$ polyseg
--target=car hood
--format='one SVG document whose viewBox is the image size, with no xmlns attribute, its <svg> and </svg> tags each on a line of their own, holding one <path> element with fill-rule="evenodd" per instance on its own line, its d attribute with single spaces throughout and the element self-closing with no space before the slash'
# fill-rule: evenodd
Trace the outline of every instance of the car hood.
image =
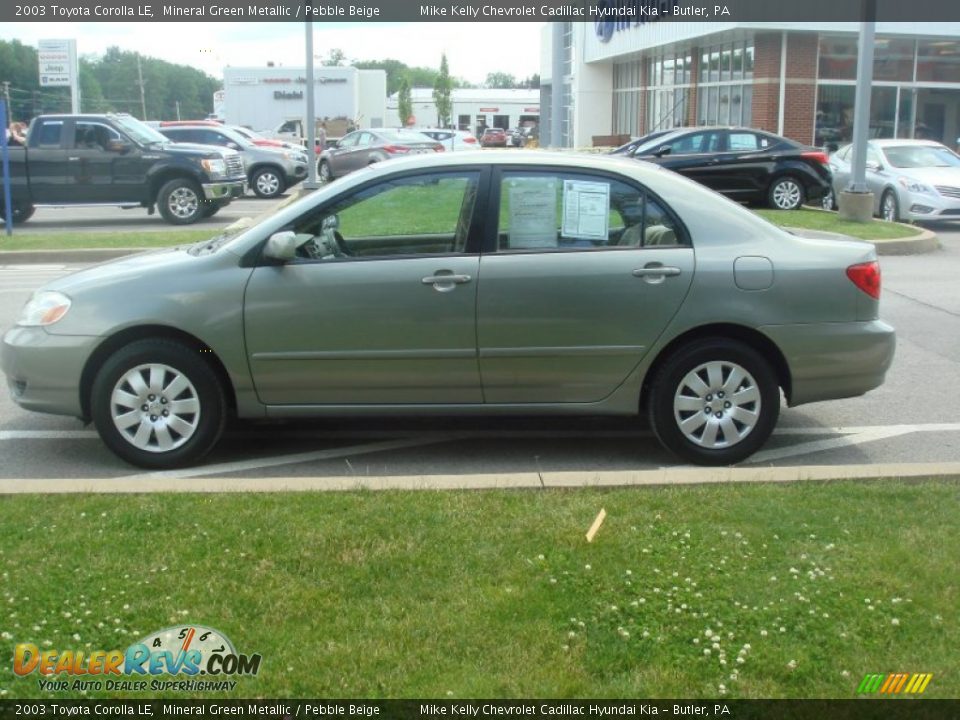
<svg viewBox="0 0 960 720">
<path fill-rule="evenodd" d="M 134 280 L 141 281 L 148 287 L 167 274 L 177 274 L 195 270 L 198 262 L 202 258 L 187 251 L 191 244 L 177 247 L 148 251 L 105 262 L 59 278 L 47 284 L 44 289 L 62 292 L 71 297 L 91 287 L 101 288 L 105 286 Z"/>
<path fill-rule="evenodd" d="M 897 174 L 902 177 L 910 178 L 925 184 L 947 186 L 960 187 L 960 168 L 954 167 L 924 167 L 922 168 L 908 168 L 896 169 Z"/>
<path fill-rule="evenodd" d="M 163 151 L 175 155 L 189 157 L 216 158 L 224 158 L 233 153 L 234 151 L 221 148 L 217 146 L 187 143 L 179 143 L 169 142 L 163 145 Z"/>
</svg>

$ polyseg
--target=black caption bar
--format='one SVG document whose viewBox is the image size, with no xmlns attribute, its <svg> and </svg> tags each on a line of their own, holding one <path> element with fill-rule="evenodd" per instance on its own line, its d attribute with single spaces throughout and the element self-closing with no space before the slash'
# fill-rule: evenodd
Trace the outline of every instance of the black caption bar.
<svg viewBox="0 0 960 720">
<path fill-rule="evenodd" d="M 468 0 L 464 2 L 437 0 L 4 0 L 0 5 L 0 22 L 76 22 L 275 21 L 392 21 L 573 21 L 639 24 L 678 21 L 717 22 L 815 22 L 860 21 L 863 4 L 857 0 L 805 0 L 798 2 L 775 0 L 543 0 Z M 876 3 L 877 20 L 883 22 L 942 22 L 960 19 L 960 4 L 954 0 L 868 0 Z"/>
<path fill-rule="evenodd" d="M 669 718 L 717 718 L 731 720 L 878 720 L 938 720 L 960 717 L 960 700 L 901 700 L 885 699 L 835 700 L 745 700 L 721 701 L 681 700 L 621 701 L 599 700 L 473 700 L 463 701 L 441 700 L 276 700 L 198 700 L 94 701 L 46 700 L 0 701 L 0 719 L 5 720 L 35 718 L 107 717 L 133 720 L 191 718 L 276 718 L 281 720 L 347 718 L 373 718 L 389 720 L 430 720 L 440 718 L 522 718 L 530 720 L 552 720 L 578 718 L 658 717 Z"/>
</svg>

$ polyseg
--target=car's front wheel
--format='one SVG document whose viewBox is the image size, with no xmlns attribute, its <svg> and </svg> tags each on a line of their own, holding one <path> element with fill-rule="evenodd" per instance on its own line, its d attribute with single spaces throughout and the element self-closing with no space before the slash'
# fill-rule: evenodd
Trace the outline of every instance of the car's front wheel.
<svg viewBox="0 0 960 720">
<path fill-rule="evenodd" d="M 261 168 L 254 173 L 250 179 L 250 185 L 258 197 L 266 199 L 272 199 L 281 195 L 286 188 L 284 179 L 280 171 L 274 168 Z"/>
<path fill-rule="evenodd" d="M 154 469 L 177 467 L 198 461 L 214 446 L 222 433 L 227 413 L 223 389 L 215 372 L 196 350 L 180 342 L 164 339 L 137 340 L 117 351 L 101 366 L 91 389 L 91 410 L 93 421 L 103 442 L 121 458 L 137 466 Z"/>
<path fill-rule="evenodd" d="M 880 205 L 880 215 L 883 220 L 889 222 L 897 222 L 899 218 L 899 212 L 898 203 L 896 195 L 893 191 L 888 189 L 882 194 Z"/>
<path fill-rule="evenodd" d="M 739 342 L 718 338 L 706 338 L 681 347 L 662 363 L 650 386 L 649 410 L 651 425 L 662 444 L 684 460 L 703 465 L 730 465 L 746 459 L 764 444 L 771 434 L 779 414 L 779 386 L 771 364 L 756 350 Z"/>
<path fill-rule="evenodd" d="M 781 210 L 795 210 L 802 206 L 805 196 L 802 184 L 795 178 L 791 176 L 784 176 L 775 180 L 771 185 L 768 192 L 768 203 L 771 208 Z"/>
<path fill-rule="evenodd" d="M 24 222 L 30 218 L 35 212 L 35 207 L 28 202 L 16 201 L 11 204 L 11 219 L 13 224 L 19 224 Z M 0 198 L 0 221 L 5 220 L 4 209 L 4 204 L 1 196 Z"/>
<path fill-rule="evenodd" d="M 177 178 L 168 182 L 161 187 L 158 193 L 157 200 L 158 209 L 163 218 L 170 224 L 179 225 L 191 224 L 203 217 L 203 207 L 205 203 L 202 190 L 194 181 L 184 178 Z"/>
</svg>

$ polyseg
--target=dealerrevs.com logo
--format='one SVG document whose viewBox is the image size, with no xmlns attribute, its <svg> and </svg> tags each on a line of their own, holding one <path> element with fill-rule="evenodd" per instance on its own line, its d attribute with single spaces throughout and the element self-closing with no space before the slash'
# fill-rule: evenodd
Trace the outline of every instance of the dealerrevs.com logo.
<svg viewBox="0 0 960 720">
<path fill-rule="evenodd" d="M 926 689 L 933 675 L 929 673 L 889 673 L 885 674 L 866 674 L 857 689 L 857 694 L 872 694 L 877 693 L 883 695 L 910 694 L 922 694 Z"/>
<path fill-rule="evenodd" d="M 168 627 L 146 636 L 123 650 L 77 650 L 41 649 L 34 643 L 20 643 L 15 646 L 13 670 L 18 677 L 26 677 L 35 673 L 42 676 L 38 681 L 41 690 L 106 690 L 139 691 L 180 690 L 184 691 L 231 690 L 236 686 L 235 676 L 257 676 L 263 656 L 257 653 L 248 655 L 236 652 L 232 642 L 223 634 L 213 628 L 197 625 Z M 185 677 L 187 679 L 161 680 L 161 676 Z"/>
</svg>

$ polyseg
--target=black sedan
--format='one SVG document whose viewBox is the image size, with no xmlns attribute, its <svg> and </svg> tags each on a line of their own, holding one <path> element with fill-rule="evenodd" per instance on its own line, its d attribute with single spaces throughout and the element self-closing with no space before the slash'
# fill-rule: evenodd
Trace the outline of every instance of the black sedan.
<svg viewBox="0 0 960 720">
<path fill-rule="evenodd" d="M 817 202 L 830 192 L 831 175 L 826 154 L 820 150 L 771 133 L 747 128 L 728 128 L 703 127 L 682 129 L 656 138 L 636 148 L 631 157 L 654 163 L 678 172 L 739 202 L 761 203 L 775 209 L 790 210 L 798 208 L 806 202 Z"/>
</svg>

